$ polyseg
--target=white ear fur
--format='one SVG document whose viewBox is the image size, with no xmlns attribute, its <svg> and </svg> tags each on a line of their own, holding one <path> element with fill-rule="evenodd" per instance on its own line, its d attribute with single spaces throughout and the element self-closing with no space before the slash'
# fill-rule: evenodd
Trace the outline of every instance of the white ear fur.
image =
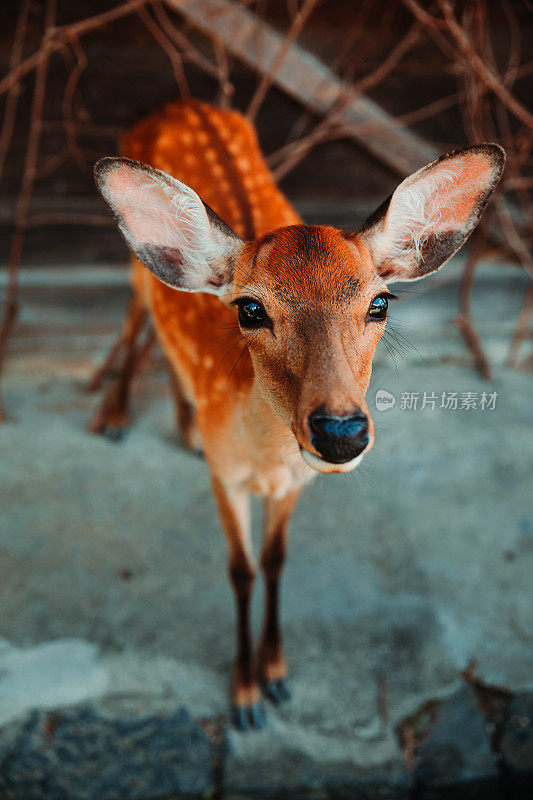
<svg viewBox="0 0 533 800">
<path fill-rule="evenodd" d="M 224 284 L 230 280 L 233 263 L 242 241 L 200 198 L 192 189 L 178 180 L 154 168 L 126 158 L 104 158 L 95 165 L 95 177 L 99 190 L 112 212 L 127 243 L 139 260 L 163 282 L 175 288 L 187 291 L 201 291 L 218 294 Z"/>
<path fill-rule="evenodd" d="M 502 174 L 506 155 L 499 145 L 483 144 L 464 148 L 444 156 L 405 179 L 386 202 L 371 216 L 358 234 L 371 253 L 377 272 L 386 280 L 411 280 L 420 278 L 441 267 L 464 243 L 478 222 L 484 208 Z"/>
</svg>

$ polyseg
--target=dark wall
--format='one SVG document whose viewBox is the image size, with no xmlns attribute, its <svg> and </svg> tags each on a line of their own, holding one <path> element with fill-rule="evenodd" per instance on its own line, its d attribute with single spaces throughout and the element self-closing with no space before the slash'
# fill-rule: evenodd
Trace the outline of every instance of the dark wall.
<svg viewBox="0 0 533 800">
<path fill-rule="evenodd" d="M 37 181 L 32 208 L 34 212 L 103 213 L 93 185 L 90 166 L 100 156 L 117 151 L 117 133 L 158 106 L 178 96 L 168 58 L 135 14 L 83 38 L 82 42 L 88 61 L 80 81 L 73 108 L 80 127 L 91 126 L 78 140 L 87 166 L 80 169 L 69 156 Z M 322 144 L 283 180 L 282 187 L 308 220 L 354 227 L 395 186 L 395 176 L 349 140 Z M 124 260 L 125 251 L 113 228 L 61 224 L 29 228 L 24 253 L 24 264 L 45 266 L 60 263 L 113 263 Z M 403 114 L 456 90 L 457 77 L 446 65 L 434 45 L 426 41 L 370 96 L 394 114 Z M 386 55 L 413 21 L 400 3 L 366 4 L 374 10 L 363 18 L 365 34 L 355 40 L 349 65 L 357 76 L 372 68 Z M 15 133 L 0 188 L 0 260 L 6 261 L 16 198 L 20 185 L 33 84 L 31 75 L 22 82 Z M 318 7 L 299 42 L 330 64 L 334 62 L 353 23 L 356 3 L 330 0 Z M 66 147 L 62 123 L 64 89 L 72 63 L 72 54 L 56 54 L 51 61 L 46 100 L 46 128 L 41 141 L 40 164 L 45 166 Z M 263 150 L 269 154 L 282 145 L 303 109 L 275 89 L 271 90 L 257 120 Z M 415 130 L 444 150 L 465 141 L 463 122 L 457 107 L 414 126 Z M 65 24 L 113 7 L 117 3 L 100 0 L 58 1 L 58 24 Z M 19 0 L 2 0 L 3 24 L 0 29 L 0 70 L 6 74 Z M 256 85 L 257 77 L 239 63 L 232 63 L 236 107 L 245 109 Z M 186 70 L 193 95 L 208 100 L 216 98 L 217 84 L 192 64 Z M 533 19 L 521 3 L 516 4 L 522 24 L 523 60 L 527 60 L 526 47 L 533 48 Z M 269 2 L 266 15 L 269 22 L 282 30 L 286 25 L 285 1 Z M 495 12 L 493 24 L 497 50 L 506 53 L 506 22 Z M 32 35 L 26 54 L 32 53 L 39 41 L 39 16 L 32 15 Z M 532 81 L 521 81 L 518 93 L 527 104 Z M 196 36 L 195 43 L 207 49 L 206 41 Z"/>
</svg>

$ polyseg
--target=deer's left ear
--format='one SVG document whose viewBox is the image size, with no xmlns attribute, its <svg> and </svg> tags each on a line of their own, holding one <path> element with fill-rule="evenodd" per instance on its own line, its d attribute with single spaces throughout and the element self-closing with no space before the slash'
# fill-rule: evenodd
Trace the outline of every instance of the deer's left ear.
<svg viewBox="0 0 533 800">
<path fill-rule="evenodd" d="M 98 188 L 115 217 L 118 227 L 135 256 L 162 282 L 178 290 L 219 294 L 232 278 L 233 268 L 245 244 L 201 199 L 191 188 L 169 175 L 145 164 L 122 157 L 101 159 L 95 166 L 95 177 Z"/>
<path fill-rule="evenodd" d="M 419 279 L 440 268 L 464 243 L 478 222 L 482 213 L 502 174 L 505 162 L 505 151 L 497 144 L 480 144 L 466 147 L 443 156 L 404 180 L 390 197 L 367 221 L 357 235 L 367 247 L 373 260 L 376 271 L 386 281 Z"/>
</svg>

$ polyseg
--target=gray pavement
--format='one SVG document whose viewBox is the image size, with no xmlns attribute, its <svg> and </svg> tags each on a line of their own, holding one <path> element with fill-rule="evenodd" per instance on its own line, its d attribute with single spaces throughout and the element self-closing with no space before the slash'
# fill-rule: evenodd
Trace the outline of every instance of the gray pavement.
<svg viewBox="0 0 533 800">
<path fill-rule="evenodd" d="M 377 445 L 354 475 L 318 478 L 304 493 L 293 519 L 283 593 L 283 619 L 294 697 L 283 709 L 268 707 L 268 727 L 249 736 L 227 731 L 228 754 L 224 762 L 224 786 L 232 796 L 335 784 L 384 785 L 401 797 L 409 783 L 397 733 L 401 722 L 429 702 L 451 697 L 463 685 L 461 674 L 470 664 L 477 680 L 515 693 L 533 691 L 532 557 L 533 553 L 533 377 L 506 369 L 501 365 L 524 285 L 519 273 L 507 268 L 509 279 L 490 269 L 476 296 L 475 313 L 497 371 L 490 385 L 478 379 L 453 325 L 455 284 L 410 293 L 393 315 L 393 325 L 414 344 L 398 356 L 398 372 L 381 346 L 369 394 L 371 409 L 378 388 L 394 394 L 397 403 L 387 411 L 375 410 Z M 184 706 L 195 720 L 223 720 L 227 711 L 234 619 L 232 598 L 226 575 L 226 555 L 204 462 L 179 448 L 163 371 L 151 368 L 136 391 L 134 424 L 125 440 L 117 444 L 89 435 L 85 429 L 96 399 L 81 392 L 81 380 L 110 336 L 98 333 L 74 348 L 64 332 L 44 342 L 39 355 L 26 345 L 39 326 L 66 331 L 87 318 L 87 309 L 74 305 L 55 314 L 52 300 L 44 313 L 35 294 L 29 296 L 20 338 L 13 343 L 4 402 L 15 420 L 0 430 L 0 533 L 1 569 L 0 724 L 15 724 L 34 708 L 51 709 L 124 697 L 138 698 L 144 709 L 176 711 Z M 477 392 L 478 409 L 440 409 L 441 392 Z M 402 409 L 402 394 L 436 393 L 436 408 Z M 120 302 L 99 308 L 107 332 L 119 313 Z M 254 601 L 254 629 L 260 628 L 262 588 L 258 584 Z M 482 392 L 497 394 L 494 408 L 479 409 Z M 260 507 L 255 505 L 255 527 L 258 534 Z"/>
</svg>

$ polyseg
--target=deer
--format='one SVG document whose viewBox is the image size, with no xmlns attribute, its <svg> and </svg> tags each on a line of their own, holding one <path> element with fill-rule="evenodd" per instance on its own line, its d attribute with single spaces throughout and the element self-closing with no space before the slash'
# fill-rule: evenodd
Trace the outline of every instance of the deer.
<svg viewBox="0 0 533 800">
<path fill-rule="evenodd" d="M 376 347 L 386 327 L 391 282 L 419 280 L 439 269 L 456 253 L 474 229 L 504 170 L 505 152 L 497 143 L 473 144 L 443 155 L 405 179 L 356 232 L 349 233 L 327 226 L 305 224 L 277 186 L 261 152 L 255 127 L 237 111 L 218 108 L 191 98 L 169 104 L 124 134 L 121 156 L 102 158 L 95 166 L 95 182 L 133 256 L 133 296 L 126 326 L 130 357 L 142 315 L 149 315 L 170 366 L 181 436 L 187 449 L 202 449 L 210 471 L 212 488 L 229 551 L 228 570 L 236 605 L 236 642 L 231 697 L 232 721 L 242 732 L 265 725 L 264 697 L 277 705 L 291 697 L 280 624 L 280 578 L 286 557 L 289 520 L 303 487 L 319 473 L 345 473 L 354 469 L 374 445 L 375 429 L 366 399 Z M 259 566 L 265 582 L 264 622 L 258 648 L 254 648 L 250 625 L 250 598 Z M 249 507 L 251 493 L 264 498 L 263 540 L 258 566 L 252 548 Z M 110 426 L 124 425 L 131 370 L 127 369 L 107 415 Z M 220 359 L 221 341 L 226 354 Z"/>
</svg>

